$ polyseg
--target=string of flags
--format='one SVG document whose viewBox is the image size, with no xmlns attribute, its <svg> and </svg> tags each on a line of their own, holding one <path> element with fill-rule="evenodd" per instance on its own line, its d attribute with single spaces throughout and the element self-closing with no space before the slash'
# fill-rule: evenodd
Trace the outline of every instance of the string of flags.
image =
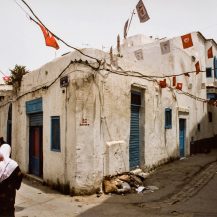
<svg viewBox="0 0 217 217">
<path fill-rule="evenodd" d="M 40 23 L 40 27 L 44 36 L 45 40 L 46 47 L 47 46 L 48 46 L 52 47 L 56 49 L 59 49 L 59 46 L 56 40 L 60 41 L 68 47 L 75 50 L 84 56 L 88 57 L 88 58 L 96 60 L 99 65 L 98 67 L 100 66 L 101 60 L 99 60 L 99 59 L 89 55 L 85 53 L 79 49 L 73 46 L 72 46 L 56 35 L 49 30 L 36 15 L 32 9 L 25 1 L 26 0 L 19 0 L 22 1 L 24 5 L 28 8 L 31 13 L 35 18 L 37 20 L 34 20 L 30 14 L 23 9 L 21 5 L 16 2 L 16 0 L 15 1 L 18 5 L 26 14 L 29 19 L 33 21 L 37 24 L 39 25 Z"/>
<path fill-rule="evenodd" d="M 89 56 L 81 52 L 80 50 L 73 47 L 69 45 L 61 39 L 56 36 L 49 31 L 37 17 L 32 10 L 27 4 L 24 0 L 21 1 L 30 9 L 30 10 L 39 22 L 38 22 L 28 15 L 30 19 L 31 20 L 35 22 L 40 28 L 43 34 L 45 41 L 46 46 L 49 46 L 59 50 L 59 46 L 56 40 L 59 40 L 69 47 L 70 47 L 78 51 L 84 55 L 96 60 L 97 62 L 101 62 L 97 58 Z M 140 23 L 143 23 L 149 20 L 150 18 L 144 4 L 142 0 L 139 0 L 139 1 L 136 6 L 136 9 Z M 181 36 L 183 48 L 185 49 L 189 48 L 193 46 L 193 42 L 191 34 L 188 34 Z M 160 43 L 161 51 L 162 55 L 170 53 L 170 41 L 168 40 Z M 179 75 L 170 75 L 164 77 L 172 77 L 173 79 L 173 86 L 178 90 L 182 91 L 182 88 L 183 84 L 179 82 L 178 84 L 176 81 L 176 77 Z M 130 20 L 130 22 L 128 18 L 124 26 L 124 38 L 126 38 L 128 33 L 130 24 L 132 20 L 133 15 L 135 14 L 133 10 L 133 12 Z M 195 71 L 189 72 L 185 72 L 180 74 L 189 77 L 190 75 L 188 74 L 195 72 L 196 70 L 196 74 L 199 74 L 200 71 L 201 73 L 200 64 L 198 60 L 195 65 L 195 70 Z M 138 60 L 142 60 L 143 58 L 143 53 L 141 48 L 139 51 L 135 53 Z M 208 58 L 213 58 L 213 55 L 212 46 L 207 50 L 207 54 Z M 166 79 L 159 81 L 159 86 L 163 88 L 167 87 Z M 117 48 L 119 55 L 120 53 L 120 37 L 118 34 L 117 41 Z M 3 76 L 5 80 L 9 79 L 9 76 Z M 110 52 L 112 57 L 112 51 L 113 53 L 112 48 L 111 48 Z M 153 77 L 155 76 L 151 76 L 149 77 Z"/>
</svg>

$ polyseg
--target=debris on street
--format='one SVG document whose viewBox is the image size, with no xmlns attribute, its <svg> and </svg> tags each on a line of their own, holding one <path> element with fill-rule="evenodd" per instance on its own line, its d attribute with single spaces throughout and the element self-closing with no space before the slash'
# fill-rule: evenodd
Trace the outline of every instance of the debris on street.
<svg viewBox="0 0 217 217">
<path fill-rule="evenodd" d="M 145 178 L 150 174 L 142 172 L 140 169 L 135 170 L 137 171 L 128 172 L 130 173 L 125 173 L 113 176 L 108 176 L 104 177 L 103 184 L 103 190 L 105 194 L 113 193 L 117 194 L 134 193 L 143 193 L 154 192 L 154 191 L 159 189 L 158 187 L 154 186 L 145 186 Z"/>
</svg>

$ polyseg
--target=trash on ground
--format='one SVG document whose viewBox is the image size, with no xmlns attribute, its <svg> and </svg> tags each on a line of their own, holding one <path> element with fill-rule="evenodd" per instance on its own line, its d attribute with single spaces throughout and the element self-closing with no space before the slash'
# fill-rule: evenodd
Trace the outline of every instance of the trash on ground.
<svg viewBox="0 0 217 217">
<path fill-rule="evenodd" d="M 131 173 L 137 175 L 142 172 L 142 170 L 138 168 L 139 169 L 132 170 Z"/>
<path fill-rule="evenodd" d="M 113 193 L 117 194 L 134 193 L 142 193 L 155 192 L 153 191 L 160 189 L 156 186 L 145 186 L 145 178 L 150 174 L 146 173 L 145 173 L 140 170 L 139 172 L 138 168 L 136 174 L 131 172 L 128 172 L 121 174 L 113 176 L 105 176 L 102 184 L 104 193 L 108 194 Z"/>
<path fill-rule="evenodd" d="M 138 176 L 144 178 L 144 179 L 148 177 L 150 174 L 149 173 L 141 172 L 137 174 Z"/>
<path fill-rule="evenodd" d="M 146 186 L 146 189 L 153 191 L 158 190 L 160 189 L 156 186 Z"/>
<path fill-rule="evenodd" d="M 119 193 L 126 193 L 131 191 L 131 187 L 130 186 L 127 182 L 123 182 L 121 188 L 118 188 L 117 191 Z"/>
<path fill-rule="evenodd" d="M 141 193 L 145 188 L 144 186 L 140 186 L 136 189 L 137 193 Z"/>
</svg>

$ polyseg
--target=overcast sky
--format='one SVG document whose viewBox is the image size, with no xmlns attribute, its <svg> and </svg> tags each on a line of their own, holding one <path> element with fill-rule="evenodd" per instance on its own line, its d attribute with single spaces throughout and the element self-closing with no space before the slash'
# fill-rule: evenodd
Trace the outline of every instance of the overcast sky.
<svg viewBox="0 0 217 217">
<path fill-rule="evenodd" d="M 73 46 L 81 48 L 86 47 L 92 47 L 102 49 L 102 45 L 105 50 L 112 46 L 116 46 L 116 38 L 118 33 L 123 39 L 123 29 L 125 21 L 129 18 L 138 1 L 139 0 L 26 0 L 36 14 L 48 28 L 61 38 Z M 173 37 L 185 34 L 194 31 L 200 31 L 206 38 L 212 38 L 217 41 L 217 20 L 216 18 L 217 0 L 143 0 L 151 20 L 140 24 L 137 15 L 134 16 L 129 33 L 129 36 L 142 33 L 149 36 L 162 37 Z M 24 65 L 30 70 L 35 69 L 61 55 L 71 50 L 59 42 L 60 49 L 56 51 L 55 49 L 45 46 L 43 35 L 39 27 L 34 23 L 30 21 L 14 0 L 0 0 L 0 25 L 1 29 L 0 36 L 0 70 L 9 75 L 9 69 L 14 68 L 15 64 Z M 27 11 L 29 10 L 22 4 L 21 0 L 15 0 Z"/>
</svg>

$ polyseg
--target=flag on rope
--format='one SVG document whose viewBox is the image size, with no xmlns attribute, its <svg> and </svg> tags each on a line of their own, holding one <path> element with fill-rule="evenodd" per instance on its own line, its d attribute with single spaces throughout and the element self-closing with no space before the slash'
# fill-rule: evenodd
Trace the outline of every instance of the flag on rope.
<svg viewBox="0 0 217 217">
<path fill-rule="evenodd" d="M 143 23 L 149 20 L 150 18 L 148 14 L 146 9 L 142 0 L 139 0 L 139 1 L 136 6 L 137 13 L 139 18 L 140 22 Z"/>
<path fill-rule="evenodd" d="M 202 71 L 200 69 L 200 65 L 198 60 L 196 64 L 195 63 L 196 75 L 200 73 L 198 72 Z"/>
<path fill-rule="evenodd" d="M 48 46 L 52 47 L 56 49 L 59 49 L 59 46 L 57 42 L 56 41 L 55 37 L 42 25 L 38 23 L 38 24 L 42 31 L 45 39 L 45 43 L 47 47 Z"/>
<path fill-rule="evenodd" d="M 124 29 L 124 37 L 126 40 L 127 35 L 127 31 L 129 19 L 125 22 Z"/>
<path fill-rule="evenodd" d="M 135 56 L 137 60 L 143 60 L 144 59 L 143 56 L 143 50 L 141 49 L 134 51 Z"/>
<path fill-rule="evenodd" d="M 170 41 L 168 40 L 164 42 L 161 42 L 160 44 L 161 52 L 162 54 L 166 54 L 170 52 Z"/>
<path fill-rule="evenodd" d="M 173 86 L 176 86 L 176 76 L 173 76 Z"/>
<path fill-rule="evenodd" d="M 182 90 L 182 83 L 177 83 L 176 88 L 176 89 L 181 90 Z"/>
<path fill-rule="evenodd" d="M 113 49 L 111 45 L 110 51 L 109 55 L 110 53 L 110 62 L 112 65 L 113 61 Z"/>
<path fill-rule="evenodd" d="M 185 73 L 183 74 L 187 77 L 190 77 L 189 73 Z"/>
<path fill-rule="evenodd" d="M 167 84 L 166 83 L 166 79 L 159 81 L 159 86 L 162 88 L 166 88 Z"/>
<path fill-rule="evenodd" d="M 213 58 L 213 55 L 212 46 L 208 49 L 207 54 L 208 58 Z"/>
<path fill-rule="evenodd" d="M 184 50 L 185 49 L 193 46 L 193 42 L 192 39 L 191 34 L 187 34 L 182 36 L 181 37 Z"/>
<path fill-rule="evenodd" d="M 117 40 L 117 50 L 120 55 L 120 35 L 118 33 Z"/>
</svg>

